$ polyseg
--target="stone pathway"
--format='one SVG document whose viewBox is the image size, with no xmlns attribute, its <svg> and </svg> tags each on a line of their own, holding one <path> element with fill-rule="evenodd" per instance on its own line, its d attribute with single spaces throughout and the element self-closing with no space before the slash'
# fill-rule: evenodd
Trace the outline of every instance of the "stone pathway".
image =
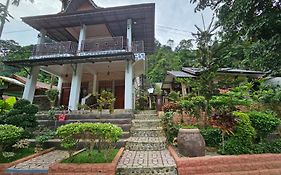
<svg viewBox="0 0 281 175">
<path fill-rule="evenodd" d="M 139 175 L 148 174 L 177 175 L 176 164 L 174 160 L 167 149 L 166 139 L 162 130 L 161 125 L 161 121 L 157 117 L 155 113 L 149 113 L 135 114 L 135 120 L 132 121 L 133 125 L 131 129 L 131 135 L 133 136 L 127 139 L 126 148 L 118 164 L 117 169 L 117 174 L 122 175 Z"/>
<path fill-rule="evenodd" d="M 47 174 L 48 172 L 49 166 L 54 163 L 59 162 L 67 158 L 68 158 L 69 155 L 67 151 L 56 150 L 45 154 L 43 154 L 43 155 L 24 162 L 18 164 L 14 166 L 7 169 L 6 172 L 9 173 L 13 174 L 19 173 L 23 174 L 24 173 L 30 173 L 43 174 Z"/>
</svg>

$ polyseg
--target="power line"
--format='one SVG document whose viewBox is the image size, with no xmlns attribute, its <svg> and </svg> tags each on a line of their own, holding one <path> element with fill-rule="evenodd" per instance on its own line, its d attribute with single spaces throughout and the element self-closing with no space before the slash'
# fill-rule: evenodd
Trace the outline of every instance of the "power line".
<svg viewBox="0 0 281 175">
<path fill-rule="evenodd" d="M 26 29 L 24 30 L 18 30 L 12 31 L 4 32 L 4 34 L 19 33 L 26 32 L 33 31 L 33 29 Z"/>
<path fill-rule="evenodd" d="M 172 27 L 161 25 L 157 25 L 158 27 L 167 29 L 168 30 L 172 30 L 186 33 L 192 33 L 192 32 L 185 30 Z"/>
</svg>

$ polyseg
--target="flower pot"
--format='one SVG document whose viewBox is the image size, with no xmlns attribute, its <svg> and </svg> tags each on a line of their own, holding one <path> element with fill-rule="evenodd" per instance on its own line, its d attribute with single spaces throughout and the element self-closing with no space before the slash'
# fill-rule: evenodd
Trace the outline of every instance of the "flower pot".
<svg viewBox="0 0 281 175">
<path fill-rule="evenodd" d="M 196 157 L 205 156 L 205 142 L 203 137 L 201 134 L 199 129 L 180 129 L 177 138 L 177 142 L 179 153 L 184 156 L 189 157 Z"/>
</svg>

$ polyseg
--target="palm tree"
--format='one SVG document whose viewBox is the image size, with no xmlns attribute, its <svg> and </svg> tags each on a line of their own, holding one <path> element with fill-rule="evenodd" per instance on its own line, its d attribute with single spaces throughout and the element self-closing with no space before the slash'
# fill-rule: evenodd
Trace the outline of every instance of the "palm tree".
<svg viewBox="0 0 281 175">
<path fill-rule="evenodd" d="M 0 29 L 0 38 L 1 38 L 4 26 L 6 21 L 10 21 L 8 19 L 8 17 L 13 17 L 9 14 L 8 9 L 10 4 L 17 6 L 20 4 L 21 0 L 7 0 L 5 5 L 1 3 L 0 4 L 0 18 L 1 22 Z M 28 0 L 33 3 L 35 1 L 33 0 Z"/>
</svg>

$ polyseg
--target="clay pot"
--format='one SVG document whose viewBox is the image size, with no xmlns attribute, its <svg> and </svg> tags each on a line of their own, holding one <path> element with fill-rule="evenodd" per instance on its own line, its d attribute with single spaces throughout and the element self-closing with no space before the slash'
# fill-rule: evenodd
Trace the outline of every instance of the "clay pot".
<svg viewBox="0 0 281 175">
<path fill-rule="evenodd" d="M 179 153 L 184 156 L 189 157 L 196 157 L 205 156 L 205 142 L 203 137 L 201 134 L 199 129 L 180 129 L 177 137 L 177 141 Z"/>
</svg>

